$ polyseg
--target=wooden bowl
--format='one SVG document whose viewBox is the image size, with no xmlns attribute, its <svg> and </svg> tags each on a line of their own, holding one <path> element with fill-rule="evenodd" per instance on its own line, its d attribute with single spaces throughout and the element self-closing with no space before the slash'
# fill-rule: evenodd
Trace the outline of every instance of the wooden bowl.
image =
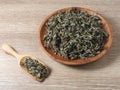
<svg viewBox="0 0 120 90">
<path fill-rule="evenodd" d="M 85 8 L 77 7 L 71 7 L 67 8 L 64 8 L 56 11 L 46 17 L 41 24 L 40 29 L 39 27 L 38 38 L 40 42 L 40 46 L 44 52 L 54 60 L 59 62 L 63 64 L 70 65 L 80 65 L 89 63 L 95 61 L 99 59 L 105 55 L 109 49 L 111 45 L 112 41 L 112 35 L 111 28 L 107 21 L 106 21 L 104 17 L 103 17 L 99 14 L 96 12 Z M 94 14 L 98 16 L 100 19 L 101 17 L 102 22 L 104 26 L 105 32 L 108 33 L 109 37 L 108 35 L 107 41 L 106 41 L 102 51 L 98 54 L 95 56 L 89 57 L 85 59 L 68 60 L 67 60 L 61 56 L 57 55 L 55 55 L 52 51 L 45 48 L 44 49 L 44 44 L 43 37 L 47 32 L 45 28 L 45 24 L 50 17 L 54 15 L 55 15 L 61 11 L 65 11 L 71 8 L 76 8 L 77 10 L 84 11 L 88 13 L 93 15 Z"/>
</svg>

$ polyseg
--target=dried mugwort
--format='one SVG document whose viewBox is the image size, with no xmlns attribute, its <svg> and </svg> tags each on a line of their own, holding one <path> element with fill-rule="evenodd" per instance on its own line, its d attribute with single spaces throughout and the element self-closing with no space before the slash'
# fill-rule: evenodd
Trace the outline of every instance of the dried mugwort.
<svg viewBox="0 0 120 90">
<path fill-rule="evenodd" d="M 46 78 L 48 73 L 46 67 L 42 64 L 36 60 L 29 57 L 25 57 L 21 63 L 22 66 L 31 74 L 36 77 L 40 79 L 42 79 Z"/>
<path fill-rule="evenodd" d="M 55 15 L 49 18 L 45 25 L 45 29 L 47 30 L 47 34 L 44 35 L 44 47 L 47 49 L 51 50 L 57 55 L 59 55 L 68 60 L 82 59 L 94 56 L 100 53 L 103 48 L 104 45 L 108 37 L 108 34 L 105 32 L 104 27 L 102 21 L 99 17 L 95 15 L 89 14 L 86 12 L 78 10 L 74 8 L 73 8 L 66 11 L 62 11 Z"/>
</svg>

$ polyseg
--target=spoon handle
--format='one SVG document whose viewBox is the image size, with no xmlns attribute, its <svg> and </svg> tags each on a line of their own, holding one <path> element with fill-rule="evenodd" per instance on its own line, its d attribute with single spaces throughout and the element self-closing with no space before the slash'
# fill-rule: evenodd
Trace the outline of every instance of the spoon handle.
<svg viewBox="0 0 120 90">
<path fill-rule="evenodd" d="M 8 54 L 13 56 L 17 58 L 21 57 L 20 56 L 16 51 L 14 48 L 7 44 L 3 44 L 2 46 L 2 50 Z"/>
</svg>

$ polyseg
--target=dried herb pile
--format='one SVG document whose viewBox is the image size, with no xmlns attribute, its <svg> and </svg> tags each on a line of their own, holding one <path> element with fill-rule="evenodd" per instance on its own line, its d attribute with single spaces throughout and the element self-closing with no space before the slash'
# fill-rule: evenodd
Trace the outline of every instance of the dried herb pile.
<svg viewBox="0 0 120 90">
<path fill-rule="evenodd" d="M 45 78 L 47 75 L 47 71 L 45 66 L 44 66 L 36 60 L 34 59 L 28 58 L 30 57 L 25 57 L 23 61 L 22 63 L 21 61 L 21 65 L 25 67 L 28 71 L 28 72 L 34 76 L 35 76 L 40 79 Z"/>
<path fill-rule="evenodd" d="M 71 9 L 64 12 L 60 12 L 57 14 L 51 17 L 50 17 L 45 26 L 48 33 L 45 35 L 44 36 L 44 47 L 53 51 L 54 53 L 63 57 L 66 59 L 74 60 L 75 59 L 81 58 L 81 59 L 97 55 L 102 50 L 106 40 L 108 36 L 108 35 L 104 30 L 104 28 L 101 20 L 98 16 L 94 15 L 91 15 L 85 12 L 76 10 L 77 9 Z"/>
</svg>

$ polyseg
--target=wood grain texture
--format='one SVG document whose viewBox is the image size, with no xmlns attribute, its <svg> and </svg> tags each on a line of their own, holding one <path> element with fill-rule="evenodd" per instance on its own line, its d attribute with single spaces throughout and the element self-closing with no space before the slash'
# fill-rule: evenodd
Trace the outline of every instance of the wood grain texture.
<svg viewBox="0 0 120 90">
<path fill-rule="evenodd" d="M 119 43 L 120 35 L 120 0 L 67 0 L 0 0 L 0 45 L 4 44 L 2 43 L 7 43 L 13 46 L 19 52 L 25 54 L 31 54 L 39 58 L 40 59 L 50 67 L 52 71 L 50 75 L 44 82 L 40 83 L 36 81 L 31 78 L 26 74 L 20 70 L 17 62 L 16 59 L 10 56 L 5 54 L 1 49 L 0 52 L 0 90 L 120 90 L 120 41 Z M 101 59 L 93 63 L 88 64 L 86 65 L 74 67 L 66 66 L 54 61 L 48 57 L 45 53 L 43 53 L 39 46 L 39 43 L 37 39 L 37 35 L 38 29 L 42 20 L 49 14 L 52 12 L 61 8 L 67 7 L 71 7 L 72 6 L 78 6 L 82 7 L 89 8 L 100 13 L 108 20 L 112 27 L 113 33 L 113 41 L 112 46 L 108 53 Z"/>
</svg>

